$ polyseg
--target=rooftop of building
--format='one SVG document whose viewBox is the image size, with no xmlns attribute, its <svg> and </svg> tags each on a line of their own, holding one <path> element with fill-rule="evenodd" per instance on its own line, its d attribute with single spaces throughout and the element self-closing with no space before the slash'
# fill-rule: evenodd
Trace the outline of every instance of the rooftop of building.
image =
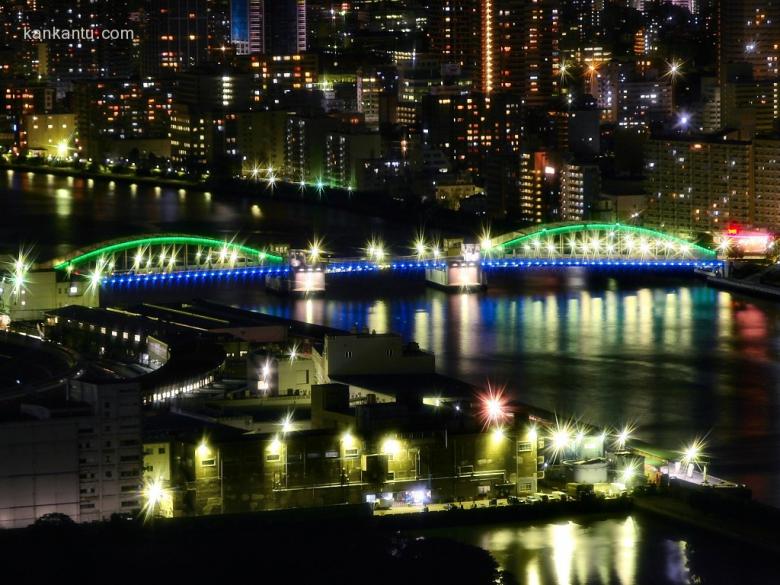
<svg viewBox="0 0 780 585">
<path fill-rule="evenodd" d="M 201 299 L 197 299 L 184 303 L 173 303 L 160 305 L 156 307 L 193 314 L 205 319 L 226 321 L 233 327 L 243 327 L 282 326 L 287 328 L 289 336 L 317 340 L 323 339 L 327 335 L 333 335 L 345 333 L 341 330 L 321 325 L 312 324 L 282 317 L 221 304 L 217 302 Z"/>
<path fill-rule="evenodd" d="M 143 427 L 143 439 L 144 443 L 178 441 L 196 444 L 205 441 L 220 444 L 232 443 L 246 441 L 268 440 L 279 434 L 279 430 L 265 431 L 249 431 L 210 420 L 205 416 L 199 416 L 193 413 L 183 413 L 164 408 L 144 412 Z M 331 436 L 340 434 L 338 430 L 330 428 L 305 428 L 293 430 L 289 436 L 301 438 L 316 436 Z"/>
<path fill-rule="evenodd" d="M 471 400 L 481 391 L 478 387 L 464 381 L 436 373 L 416 374 L 364 375 L 351 375 L 333 376 L 334 381 L 348 385 L 363 388 L 387 395 L 398 396 L 402 394 L 413 394 L 423 397 L 439 397 L 451 401 L 455 399 Z"/>
<path fill-rule="evenodd" d="M 170 356 L 166 363 L 154 371 L 141 375 L 138 379 L 143 389 L 153 389 L 180 383 L 185 380 L 205 374 L 219 367 L 225 360 L 225 350 L 207 336 L 199 335 L 208 332 L 150 316 L 140 315 L 129 311 L 78 306 L 68 306 L 47 312 L 47 316 L 53 315 L 63 319 L 86 323 L 112 330 L 140 332 L 159 339 L 168 345 Z M 110 381 L 111 376 L 96 375 L 88 376 L 98 382 Z"/>
<path fill-rule="evenodd" d="M 62 419 L 91 416 L 93 412 L 92 406 L 85 402 L 68 399 L 63 387 L 58 389 L 35 395 L 22 397 L 4 404 L 0 408 L 0 423 L 29 422 L 43 420 Z"/>
<path fill-rule="evenodd" d="M 197 443 L 205 439 L 213 440 L 217 442 L 236 440 L 246 433 L 243 430 L 210 421 L 204 418 L 198 418 L 173 412 L 167 407 L 145 411 L 143 415 L 143 439 L 146 443 L 150 442 L 179 441 Z"/>
<path fill-rule="evenodd" d="M 751 140 L 738 140 L 739 131 L 732 129 L 724 129 L 713 133 L 681 134 L 656 134 L 651 136 L 651 140 L 662 141 L 670 141 L 688 143 L 724 144 L 735 145 L 751 145 Z"/>
</svg>

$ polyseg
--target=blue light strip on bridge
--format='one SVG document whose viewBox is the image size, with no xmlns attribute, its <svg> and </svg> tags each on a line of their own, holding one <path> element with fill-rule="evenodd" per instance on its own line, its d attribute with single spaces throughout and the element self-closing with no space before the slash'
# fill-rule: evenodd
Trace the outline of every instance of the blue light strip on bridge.
<svg viewBox="0 0 780 585">
<path fill-rule="evenodd" d="M 633 260 L 535 259 L 533 260 L 484 260 L 479 263 L 483 270 L 490 271 L 543 268 L 589 267 L 606 268 L 667 269 L 715 269 L 723 267 L 723 260 Z M 290 274 L 291 268 L 257 267 L 179 272 L 175 273 L 119 275 L 104 278 L 101 283 L 105 286 L 113 286 L 199 282 L 225 278 L 263 276 L 281 276 Z M 394 271 L 420 271 L 429 268 L 447 268 L 447 262 L 422 261 L 420 262 L 392 262 L 380 265 L 366 262 L 346 263 L 336 263 L 328 265 L 324 271 L 328 274 L 353 274 L 374 273 L 387 270 Z M 462 263 L 462 265 L 472 266 L 476 263 Z"/>
<path fill-rule="evenodd" d="M 326 269 L 326 273 L 340 274 L 347 273 L 375 272 L 385 270 L 410 270 L 408 271 L 422 270 L 430 268 L 446 268 L 447 262 L 425 261 L 421 261 L 417 262 L 411 261 L 409 262 L 391 262 L 378 265 L 374 263 L 365 262 L 339 263 L 329 264 Z"/>
<path fill-rule="evenodd" d="M 715 269 L 723 266 L 723 261 L 715 260 L 611 260 L 565 259 L 553 260 L 535 259 L 533 260 L 510 260 L 482 261 L 481 265 L 484 270 L 555 267 L 618 267 L 654 269 L 659 268 L 702 268 Z"/>
<path fill-rule="evenodd" d="M 243 276 L 257 276 L 270 275 L 277 276 L 284 275 L 290 272 L 290 268 L 272 268 L 242 268 L 193 271 L 157 274 L 118 275 L 104 278 L 100 283 L 105 286 L 118 286 L 136 284 L 161 283 L 170 283 L 193 282 Z"/>
</svg>

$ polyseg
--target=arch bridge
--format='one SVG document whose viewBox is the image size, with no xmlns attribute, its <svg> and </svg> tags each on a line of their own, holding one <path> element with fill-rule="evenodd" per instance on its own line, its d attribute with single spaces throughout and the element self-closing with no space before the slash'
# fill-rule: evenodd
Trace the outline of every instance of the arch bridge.
<svg viewBox="0 0 780 585">
<path fill-rule="evenodd" d="M 132 274 L 144 275 L 198 271 L 205 272 L 279 266 L 284 262 L 282 256 L 238 242 L 183 234 L 163 234 L 154 236 L 125 238 L 97 244 L 74 252 L 67 257 L 55 260 L 49 264 L 54 270 L 89 276 L 98 281 L 111 275 Z"/>
<path fill-rule="evenodd" d="M 717 255 L 716 251 L 657 230 L 618 223 L 570 222 L 535 226 L 491 239 L 487 248 L 486 257 L 558 261 L 575 260 L 579 261 L 630 262 L 678 262 L 715 261 Z"/>
<path fill-rule="evenodd" d="M 660 231 L 618 223 L 572 222 L 534 226 L 471 244 L 443 249 L 433 243 L 418 242 L 417 256 L 396 255 L 380 246 L 369 247 L 366 257 L 356 258 L 323 257 L 316 246 L 309 250 L 290 250 L 274 253 L 234 241 L 181 234 L 169 234 L 121 239 L 94 245 L 52 262 L 45 267 L 89 278 L 93 284 L 128 285 L 135 283 L 164 283 L 232 276 L 262 276 L 270 286 L 293 290 L 325 290 L 324 275 L 381 272 L 424 272 L 426 280 L 444 288 L 485 286 L 487 272 L 577 266 L 635 270 L 697 269 L 716 270 L 723 264 L 714 250 Z M 318 284 L 308 282 L 316 277 Z"/>
</svg>

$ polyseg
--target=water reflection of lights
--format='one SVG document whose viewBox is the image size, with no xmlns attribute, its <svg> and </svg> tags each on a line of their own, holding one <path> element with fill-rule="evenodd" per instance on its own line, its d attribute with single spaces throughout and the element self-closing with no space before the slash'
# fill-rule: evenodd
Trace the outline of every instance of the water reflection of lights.
<svg viewBox="0 0 780 585">
<path fill-rule="evenodd" d="M 564 524 L 555 524 L 549 527 L 553 550 L 552 552 L 556 578 L 559 585 L 569 585 L 571 582 L 571 569 L 575 551 L 577 548 L 577 535 L 575 532 L 575 525 L 570 521 Z"/>
<path fill-rule="evenodd" d="M 637 582 L 638 557 L 642 540 L 642 528 L 632 517 L 580 524 L 570 521 L 535 526 L 507 527 L 495 527 L 479 529 L 479 537 L 473 543 L 492 553 L 503 569 L 516 575 L 520 582 L 529 585 L 551 584 L 558 585 L 590 584 L 597 585 L 632 585 Z M 680 547 L 665 552 L 659 562 L 667 565 L 666 574 L 682 574 L 686 572 L 685 543 L 680 543 Z M 672 580 L 672 582 L 688 582 L 684 580 Z"/>
<path fill-rule="evenodd" d="M 67 217 L 71 214 L 72 200 L 71 191 L 67 189 L 61 188 L 55 190 L 56 198 L 56 214 L 60 217 Z"/>
<path fill-rule="evenodd" d="M 305 303 L 305 322 L 310 323 L 314 323 L 314 305 L 312 299 L 307 299 Z"/>
<path fill-rule="evenodd" d="M 638 538 L 636 525 L 632 517 L 628 517 L 620 528 L 618 535 L 618 539 L 615 556 L 615 568 L 621 583 L 626 584 L 634 583 L 636 572 L 636 557 L 637 555 L 636 546 Z"/>
<path fill-rule="evenodd" d="M 370 331 L 376 331 L 380 333 L 389 331 L 389 312 L 387 303 L 383 300 L 378 300 L 370 310 L 367 319 L 367 325 Z"/>
<path fill-rule="evenodd" d="M 537 558 L 533 558 L 527 563 L 526 574 L 526 579 L 525 581 L 527 585 L 542 585 L 542 580 L 540 572 L 539 562 Z"/>
</svg>

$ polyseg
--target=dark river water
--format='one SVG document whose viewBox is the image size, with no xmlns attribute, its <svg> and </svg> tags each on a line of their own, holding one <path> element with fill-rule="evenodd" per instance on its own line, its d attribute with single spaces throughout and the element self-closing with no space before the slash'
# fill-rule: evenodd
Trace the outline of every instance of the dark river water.
<svg viewBox="0 0 780 585">
<path fill-rule="evenodd" d="M 396 331 L 434 352 L 440 372 L 479 384 L 501 384 L 525 402 L 595 423 L 614 426 L 636 423 L 639 437 L 666 448 L 677 450 L 697 436 L 705 436 L 713 474 L 747 483 L 759 499 L 780 506 L 780 305 L 709 289 L 696 279 L 628 274 L 559 273 L 515 275 L 491 279 L 488 292 L 476 295 L 447 294 L 428 289 L 419 280 L 376 280 L 347 277 L 336 282 L 325 298 L 293 300 L 266 295 L 259 283 L 213 289 L 143 290 L 142 299 L 205 296 L 280 315 L 346 329 L 355 324 L 379 331 Z M 256 243 L 285 242 L 303 246 L 315 233 L 334 249 L 363 243 L 370 235 L 383 234 L 390 240 L 409 242 L 418 225 L 400 226 L 342 211 L 218 192 L 209 193 L 97 182 L 39 174 L 0 171 L 0 250 L 15 251 L 21 245 L 32 246 L 39 260 L 61 255 L 78 246 L 126 235 L 171 232 L 240 237 Z M 463 537 L 491 550 L 529 583 L 643 583 L 624 576 L 639 574 L 638 564 L 655 557 L 685 559 L 685 540 L 634 518 L 631 530 L 619 522 L 562 528 L 547 524 L 534 529 L 532 538 L 518 545 L 518 532 L 510 527 L 475 529 Z M 536 561 L 529 548 L 548 551 Z M 668 571 L 681 571 L 684 565 L 674 560 Z M 610 559 L 606 565 L 599 560 L 609 549 Z"/>
</svg>

